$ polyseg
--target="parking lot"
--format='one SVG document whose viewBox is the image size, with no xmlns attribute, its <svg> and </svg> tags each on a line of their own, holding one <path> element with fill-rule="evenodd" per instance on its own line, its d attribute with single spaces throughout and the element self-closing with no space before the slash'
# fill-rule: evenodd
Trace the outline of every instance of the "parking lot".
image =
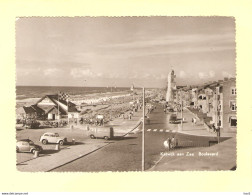
<svg viewBox="0 0 252 195">
<path fill-rule="evenodd" d="M 74 138 L 75 144 L 75 145 L 79 145 L 86 141 L 90 141 L 90 137 L 87 137 L 87 133 L 84 129 L 80 129 L 60 128 L 46 128 L 44 129 L 29 129 L 17 130 L 16 135 L 16 139 L 17 141 L 23 139 L 29 139 L 33 141 L 34 143 L 43 147 L 43 151 L 40 154 L 40 156 L 49 155 L 51 155 L 58 152 L 60 152 L 56 150 L 56 144 L 49 143 L 45 145 L 44 145 L 39 141 L 41 136 L 45 133 L 48 132 L 57 133 L 62 137 L 66 137 L 68 142 L 62 146 L 60 146 L 61 150 L 66 149 L 71 145 L 72 146 L 73 145 L 72 141 Z M 22 152 L 23 153 L 17 153 L 17 163 L 19 163 L 27 161 L 33 159 L 34 154 L 30 153 L 26 153 Z"/>
</svg>

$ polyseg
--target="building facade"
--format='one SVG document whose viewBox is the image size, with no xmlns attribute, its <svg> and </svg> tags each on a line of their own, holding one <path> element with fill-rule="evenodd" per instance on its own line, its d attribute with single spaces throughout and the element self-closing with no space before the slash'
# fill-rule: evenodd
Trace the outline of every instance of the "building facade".
<svg viewBox="0 0 252 195">
<path fill-rule="evenodd" d="M 212 126 L 218 127 L 224 132 L 236 132 L 237 128 L 237 124 L 236 109 L 237 109 L 236 102 L 236 78 L 223 78 L 225 79 L 205 84 L 204 85 L 191 87 L 192 88 L 185 90 L 185 88 L 180 91 L 184 93 L 178 93 L 176 94 L 182 97 L 179 97 L 188 101 L 188 97 L 191 97 L 190 108 L 197 110 L 200 115 L 207 119 L 208 124 L 207 124 L 210 128 L 214 128 Z M 188 96 L 188 90 L 190 91 L 191 96 Z"/>
<path fill-rule="evenodd" d="M 221 112 L 222 110 L 222 114 L 221 123 L 222 121 L 221 128 L 225 131 L 229 131 L 233 132 L 236 131 L 237 125 L 237 118 L 236 113 L 237 115 L 236 109 L 237 111 L 236 100 L 236 80 L 234 79 L 227 79 L 223 81 L 222 88 L 222 107 Z"/>
</svg>

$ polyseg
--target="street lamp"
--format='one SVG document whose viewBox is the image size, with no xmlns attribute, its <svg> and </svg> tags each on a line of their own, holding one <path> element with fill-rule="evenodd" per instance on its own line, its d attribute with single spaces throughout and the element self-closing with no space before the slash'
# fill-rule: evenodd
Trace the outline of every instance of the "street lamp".
<svg viewBox="0 0 252 195">
<path fill-rule="evenodd" d="M 145 141 L 144 143 L 145 139 L 145 132 L 144 130 L 145 126 L 144 128 L 145 122 L 145 89 L 143 86 L 143 118 L 142 133 L 142 171 L 146 170 L 145 169 Z"/>
<path fill-rule="evenodd" d="M 181 107 L 181 132 L 183 129 L 183 106 L 182 93 L 182 88 L 180 91 Z"/>
<path fill-rule="evenodd" d="M 142 116 L 143 114 L 142 127 L 142 165 L 141 167 L 143 172 L 145 169 L 145 130 L 144 132 L 145 126 L 145 89 L 146 88 L 142 87 L 143 91 L 143 101 L 142 99 L 143 103 L 143 109 Z"/>
</svg>

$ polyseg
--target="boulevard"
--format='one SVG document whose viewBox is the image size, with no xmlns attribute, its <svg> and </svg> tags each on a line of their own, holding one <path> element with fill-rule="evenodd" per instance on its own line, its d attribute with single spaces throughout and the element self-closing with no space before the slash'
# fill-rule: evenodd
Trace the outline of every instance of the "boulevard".
<svg viewBox="0 0 252 195">
<path fill-rule="evenodd" d="M 109 141 L 112 143 L 93 153 L 86 156 L 70 163 L 64 165 L 50 171 L 60 172 L 67 171 L 71 172 L 80 171 L 88 172 L 99 171 L 141 171 L 142 133 L 139 129 L 124 137 Z M 145 170 L 147 170 L 154 166 L 159 160 L 163 156 L 159 154 L 167 151 L 164 147 L 163 142 L 169 137 L 175 137 L 178 141 L 179 146 L 179 151 L 189 150 L 187 148 L 208 147 L 209 145 L 209 141 L 216 141 L 216 137 L 186 135 L 181 133 L 175 132 L 168 132 L 164 131 L 166 129 L 176 129 L 177 124 L 169 124 L 169 114 L 165 114 L 161 106 L 160 105 L 156 105 L 157 108 L 149 115 L 150 119 L 150 123 L 145 125 Z M 221 138 L 221 142 L 227 139 L 229 138 Z M 147 131 L 151 129 L 153 131 Z M 161 132 L 160 129 L 164 129 Z"/>
</svg>

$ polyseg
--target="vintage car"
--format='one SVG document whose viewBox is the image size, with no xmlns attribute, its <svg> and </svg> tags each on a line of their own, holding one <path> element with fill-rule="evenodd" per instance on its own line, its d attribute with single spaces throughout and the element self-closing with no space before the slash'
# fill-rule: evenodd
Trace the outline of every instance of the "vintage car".
<svg viewBox="0 0 252 195">
<path fill-rule="evenodd" d="M 40 146 L 35 144 L 34 143 L 32 140 L 28 139 L 23 139 L 16 142 L 16 152 L 28 152 L 35 153 L 35 151 L 41 151 L 44 149 Z"/>
<path fill-rule="evenodd" d="M 169 123 L 174 124 L 176 124 L 180 122 L 180 119 L 178 119 L 176 114 L 171 114 L 169 119 Z"/>
<path fill-rule="evenodd" d="M 44 143 L 42 144 L 52 143 L 56 143 L 62 145 L 66 143 L 67 142 L 67 138 L 65 137 L 60 137 L 58 133 L 54 133 L 46 132 L 48 133 L 44 133 L 40 138 L 40 142 Z"/>
</svg>

